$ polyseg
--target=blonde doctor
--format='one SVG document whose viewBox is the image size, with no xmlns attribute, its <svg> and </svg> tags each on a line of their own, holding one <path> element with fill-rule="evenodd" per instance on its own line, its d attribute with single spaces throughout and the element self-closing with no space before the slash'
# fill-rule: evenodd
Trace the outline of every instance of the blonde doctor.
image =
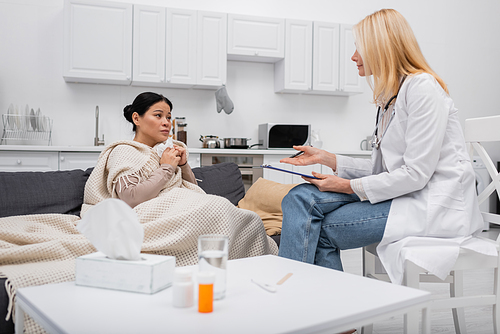
<svg viewBox="0 0 500 334">
<path fill-rule="evenodd" d="M 357 64 L 359 76 L 370 76 L 373 80 L 372 87 L 377 113 L 371 160 L 352 158 L 334 154 L 312 147 L 300 146 L 295 149 L 305 152 L 300 157 L 283 159 L 282 162 L 300 166 L 318 163 L 330 167 L 335 175 L 313 173 L 318 179 L 305 179 L 310 183 L 297 186 L 282 201 L 283 222 L 279 255 L 284 257 L 341 270 L 340 250 L 360 247 L 379 242 L 377 250 L 384 266 L 393 282 L 401 284 L 404 260 L 410 260 L 441 277 L 445 276 L 457 258 L 460 246 L 474 248 L 472 236 L 480 232 L 483 224 L 476 197 L 474 173 L 467 152 L 457 112 L 444 81 L 430 68 L 421 52 L 410 26 L 400 13 L 391 9 L 383 9 L 366 17 L 354 27 L 357 49 L 351 59 Z M 437 255 L 431 248 L 442 245 Z M 423 247 L 411 247 L 426 245 L 425 252 L 418 251 Z"/>
</svg>

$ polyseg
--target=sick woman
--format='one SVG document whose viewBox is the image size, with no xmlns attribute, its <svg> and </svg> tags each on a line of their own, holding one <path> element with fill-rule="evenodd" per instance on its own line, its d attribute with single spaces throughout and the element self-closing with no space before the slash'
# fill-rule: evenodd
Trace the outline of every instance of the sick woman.
<svg viewBox="0 0 500 334">
<path fill-rule="evenodd" d="M 85 186 L 84 203 L 82 207 L 82 216 L 94 205 L 108 198 L 118 198 L 125 202 L 135 210 L 144 228 L 145 235 L 142 252 L 176 256 L 176 265 L 197 264 L 197 237 L 203 234 L 221 234 L 229 236 L 229 259 L 277 253 L 277 246 L 266 234 L 262 221 L 257 214 L 246 210 L 239 209 L 226 199 L 220 196 L 208 195 L 200 188 L 188 163 L 188 152 L 183 142 L 169 140 L 173 105 L 165 96 L 150 92 L 146 92 L 137 96 L 131 105 L 126 106 L 123 111 L 125 119 L 131 123 L 135 134 L 133 140 L 118 141 L 105 148 L 101 154 L 96 165 Z"/>
<path fill-rule="evenodd" d="M 481 232 L 483 224 L 475 192 L 475 177 L 466 147 L 457 112 L 444 81 L 430 68 L 423 55 L 408 23 L 400 13 L 391 9 L 382 9 L 366 17 L 354 27 L 356 50 L 351 59 L 356 63 L 359 75 L 368 78 L 377 112 L 371 159 L 353 158 L 335 154 L 314 147 L 302 146 L 294 148 L 304 152 L 300 157 L 283 159 L 282 162 L 298 166 L 320 164 L 332 168 L 333 174 L 312 173 L 317 179 L 306 178 L 307 183 L 293 188 L 282 201 L 283 219 L 279 256 L 339 270 L 343 269 L 339 251 L 378 243 L 377 252 L 393 283 L 402 283 L 404 261 L 409 260 L 443 278 L 452 267 L 461 246 L 475 247 L 470 236 Z M 439 248 L 439 256 L 434 252 L 421 252 L 422 247 L 447 246 Z"/>
</svg>

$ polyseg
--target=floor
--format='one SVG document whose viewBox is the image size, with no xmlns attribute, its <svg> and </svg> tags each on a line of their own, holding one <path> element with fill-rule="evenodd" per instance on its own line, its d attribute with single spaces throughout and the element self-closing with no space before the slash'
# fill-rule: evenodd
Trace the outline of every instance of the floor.
<svg viewBox="0 0 500 334">
<path fill-rule="evenodd" d="M 467 326 L 467 333 L 472 334 L 489 334 L 493 333 L 492 307 L 470 307 L 465 309 L 466 322 Z M 483 294 L 492 293 L 493 275 L 493 270 L 483 270 L 479 271 L 474 271 L 464 273 L 465 295 Z M 431 315 L 431 333 L 447 334 L 455 333 L 451 310 L 434 310 Z M 350 273 L 362 275 L 362 256 L 361 249 L 355 249 L 346 251 L 341 254 L 345 271 Z M 373 334 L 403 334 L 403 315 L 374 324 Z M 449 284 L 433 284 L 425 283 L 420 286 L 436 295 L 448 296 Z M 495 237 L 500 233 L 500 229 L 495 229 L 485 233 Z"/>
</svg>

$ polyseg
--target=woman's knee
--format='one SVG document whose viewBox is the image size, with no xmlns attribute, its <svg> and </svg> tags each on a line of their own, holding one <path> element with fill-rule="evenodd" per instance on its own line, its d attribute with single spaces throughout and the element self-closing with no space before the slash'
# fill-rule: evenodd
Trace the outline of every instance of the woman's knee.
<svg viewBox="0 0 500 334">
<path fill-rule="evenodd" d="M 298 203 L 303 202 L 310 202 L 311 195 L 314 190 L 313 188 L 318 189 L 314 185 L 310 184 L 299 184 L 290 190 L 286 196 L 282 200 L 282 208 L 289 207 L 289 206 L 293 207 L 297 205 Z"/>
</svg>

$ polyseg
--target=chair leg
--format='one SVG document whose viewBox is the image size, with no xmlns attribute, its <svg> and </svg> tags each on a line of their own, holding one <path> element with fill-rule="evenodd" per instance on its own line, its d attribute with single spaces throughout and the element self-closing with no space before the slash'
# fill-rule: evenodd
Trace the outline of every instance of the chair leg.
<svg viewBox="0 0 500 334">
<path fill-rule="evenodd" d="M 419 287 L 420 268 L 416 265 L 409 261 L 406 261 L 406 266 L 404 274 L 403 285 L 414 288 L 418 289 Z M 418 310 L 408 312 L 404 317 L 404 334 L 408 334 L 419 333 L 419 320 L 420 314 Z"/>
<path fill-rule="evenodd" d="M 369 325 L 363 326 L 361 330 L 361 334 L 372 334 L 373 330 L 373 324 L 371 324 Z"/>
<path fill-rule="evenodd" d="M 450 273 L 453 278 L 453 282 L 450 285 L 450 298 L 459 297 L 463 297 L 463 271 L 454 271 Z M 465 315 L 464 308 L 453 308 L 452 311 L 454 323 L 455 331 L 456 334 L 466 334 L 466 330 Z"/>
<path fill-rule="evenodd" d="M 496 302 L 493 306 L 493 324 L 494 334 L 499 334 L 500 332 L 500 306 L 499 304 L 500 300 L 499 300 L 500 279 L 498 271 L 498 266 L 494 271 L 494 293 L 496 297 Z M 500 262 L 500 257 L 499 260 Z"/>
<path fill-rule="evenodd" d="M 362 251 L 363 272 L 363 276 L 366 277 L 370 274 L 375 274 L 375 257 L 364 248 L 363 246 Z"/>
</svg>

